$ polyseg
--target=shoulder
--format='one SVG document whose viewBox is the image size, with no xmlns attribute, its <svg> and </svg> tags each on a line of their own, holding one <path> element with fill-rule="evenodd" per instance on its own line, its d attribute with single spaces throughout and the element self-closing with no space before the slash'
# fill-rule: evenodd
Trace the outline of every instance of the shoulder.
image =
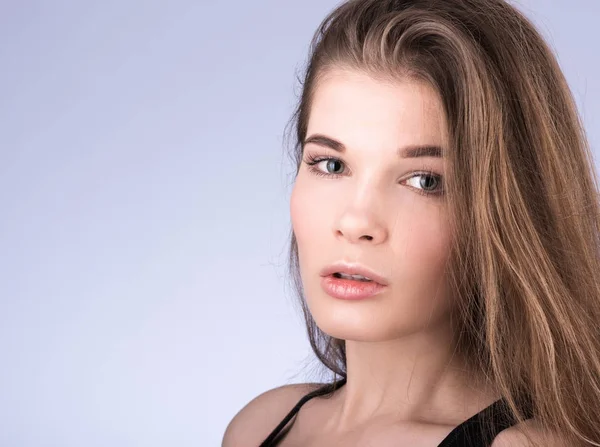
<svg viewBox="0 0 600 447">
<path fill-rule="evenodd" d="M 556 434 L 542 430 L 534 419 L 530 419 L 520 424 L 508 428 L 500 432 L 493 440 L 491 447 L 536 447 L 540 446 L 549 447 L 569 447 L 569 445 Z M 531 443 L 523 433 L 523 428 L 527 431 L 534 443 Z"/>
<path fill-rule="evenodd" d="M 259 445 L 291 410 L 304 395 L 324 385 L 319 383 L 302 383 L 285 385 L 265 391 L 253 399 L 240 409 L 227 426 L 222 443 L 222 447 L 235 447 L 253 445 Z"/>
</svg>

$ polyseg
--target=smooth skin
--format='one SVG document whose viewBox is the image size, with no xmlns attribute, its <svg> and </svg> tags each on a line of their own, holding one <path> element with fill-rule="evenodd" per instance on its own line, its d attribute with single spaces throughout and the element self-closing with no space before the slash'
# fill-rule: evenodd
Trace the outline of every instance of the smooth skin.
<svg viewBox="0 0 600 447">
<path fill-rule="evenodd" d="M 362 72 L 335 69 L 319 81 L 311 109 L 303 158 L 293 190 L 290 205 L 292 224 L 298 243 L 300 268 L 307 304 L 316 323 L 327 335 L 346 340 L 347 383 L 329 399 L 313 398 L 301 408 L 280 447 L 303 446 L 436 446 L 455 427 L 499 398 L 499 394 L 482 381 L 471 381 L 466 374 L 469 365 L 454 352 L 450 343 L 453 332 L 450 316 L 457 297 L 451 296 L 444 271 L 451 241 L 443 189 L 445 170 L 442 157 L 449 149 L 446 121 L 439 96 L 429 85 L 412 80 L 394 82 L 375 79 Z M 298 384 L 280 387 L 261 394 L 240 411 L 227 427 L 223 447 L 255 446 L 261 442 L 304 394 L 320 384 Z M 358 301 L 347 301 L 330 297 L 321 287 L 320 270 L 336 261 L 358 262 L 385 277 L 389 284 L 381 295 Z M 493 447 L 526 446 L 525 439 L 512 427 L 501 433 L 493 442 Z M 408 151 L 418 146 L 433 146 L 441 149 L 442 156 L 407 157 Z M 544 436 L 546 445 L 562 445 Z"/>
</svg>

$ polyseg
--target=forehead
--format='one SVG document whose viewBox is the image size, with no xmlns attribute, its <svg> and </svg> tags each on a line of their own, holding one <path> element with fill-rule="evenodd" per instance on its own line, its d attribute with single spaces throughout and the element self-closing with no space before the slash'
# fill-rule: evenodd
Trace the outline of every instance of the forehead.
<svg viewBox="0 0 600 447">
<path fill-rule="evenodd" d="M 362 72 L 345 70 L 336 70 L 326 73 L 317 83 L 309 116 L 307 134 L 318 132 L 339 139 L 348 146 L 373 147 L 391 147 L 395 149 L 398 145 L 421 144 L 446 145 L 446 123 L 440 99 L 436 91 L 428 84 L 414 80 L 398 81 L 393 82 L 376 79 Z"/>
</svg>

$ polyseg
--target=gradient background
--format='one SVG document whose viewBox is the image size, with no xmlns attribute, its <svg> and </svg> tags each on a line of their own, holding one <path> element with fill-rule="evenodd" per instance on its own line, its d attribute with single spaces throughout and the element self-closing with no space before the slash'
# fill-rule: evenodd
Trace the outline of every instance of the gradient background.
<svg viewBox="0 0 600 447">
<path fill-rule="evenodd" d="M 294 306 L 290 285 L 285 276 L 289 224 L 288 203 L 293 169 L 286 155 L 283 134 L 299 93 L 296 77 L 304 65 L 308 43 L 318 23 L 337 2 L 332 0 L 174 1 L 1 1 L 0 10 L 0 446 L 218 446 L 228 422 L 243 405 L 263 391 L 286 383 L 311 381 L 315 372 L 301 317 Z M 571 85 L 597 155 L 600 138 L 600 65 L 598 61 L 600 2 L 593 0 L 521 0 L 519 6 L 537 23 L 556 51 Z"/>
</svg>

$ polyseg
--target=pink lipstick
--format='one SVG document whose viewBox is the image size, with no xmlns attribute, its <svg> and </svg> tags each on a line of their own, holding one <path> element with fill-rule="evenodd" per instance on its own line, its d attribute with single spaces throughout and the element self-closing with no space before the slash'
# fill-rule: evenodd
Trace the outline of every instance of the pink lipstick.
<svg viewBox="0 0 600 447">
<path fill-rule="evenodd" d="M 321 271 L 321 285 L 324 291 L 329 295 L 335 298 L 349 300 L 356 300 L 368 298 L 376 295 L 384 291 L 387 287 L 389 283 L 384 277 L 365 267 L 358 264 L 353 264 L 341 262 L 329 266 Z"/>
</svg>

